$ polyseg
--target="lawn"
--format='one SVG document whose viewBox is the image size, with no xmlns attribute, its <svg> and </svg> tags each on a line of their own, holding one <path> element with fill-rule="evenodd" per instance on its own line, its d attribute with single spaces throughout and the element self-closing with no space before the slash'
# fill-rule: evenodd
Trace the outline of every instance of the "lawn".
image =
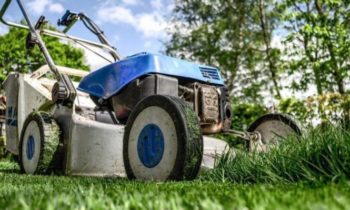
<svg viewBox="0 0 350 210">
<path fill-rule="evenodd" d="M 97 178 L 54 176 L 30 176 L 20 174 L 16 164 L 7 160 L 0 162 L 0 208 L 7 209 L 347 209 L 350 204 L 350 184 L 348 177 L 348 173 L 350 161 L 349 149 L 350 135 L 345 131 L 334 134 L 334 129 L 322 132 L 314 132 L 303 138 L 310 140 L 306 143 L 301 142 L 297 148 L 294 143 L 287 143 L 277 150 L 265 155 L 248 155 L 244 153 L 238 153 L 237 159 L 224 158 L 220 161 L 216 169 L 206 174 L 200 176 L 197 180 L 189 182 L 172 182 L 160 183 L 131 181 L 119 178 Z"/>
</svg>

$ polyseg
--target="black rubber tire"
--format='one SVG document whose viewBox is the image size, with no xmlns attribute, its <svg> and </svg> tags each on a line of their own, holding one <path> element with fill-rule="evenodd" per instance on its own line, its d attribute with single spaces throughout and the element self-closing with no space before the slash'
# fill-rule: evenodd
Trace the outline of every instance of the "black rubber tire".
<svg viewBox="0 0 350 210">
<path fill-rule="evenodd" d="M 254 132 L 259 126 L 260 125 L 268 121 L 280 121 L 289 126 L 296 134 L 300 136 L 302 133 L 301 129 L 300 128 L 296 122 L 289 116 L 285 114 L 275 113 L 271 113 L 262 116 L 252 123 L 247 130 L 249 132 Z M 247 140 L 246 142 L 246 147 L 249 151 L 250 149 L 249 143 Z"/>
<path fill-rule="evenodd" d="M 39 128 L 40 132 L 40 140 L 41 144 L 39 158 L 35 172 L 31 174 L 46 174 L 59 171 L 63 168 L 63 145 L 60 141 L 61 134 L 60 129 L 55 120 L 45 113 L 41 112 L 34 112 L 28 116 L 24 123 L 21 135 L 19 149 L 19 163 L 21 172 L 26 173 L 23 160 L 23 146 L 25 131 L 27 127 L 32 121 L 36 122 Z"/>
<path fill-rule="evenodd" d="M 136 177 L 130 165 L 128 150 L 128 144 L 131 128 L 136 118 L 142 111 L 148 107 L 155 106 L 159 107 L 166 111 L 171 117 L 175 125 L 177 137 L 177 151 L 175 163 L 169 175 L 166 180 L 191 180 L 196 178 L 198 174 L 202 160 L 203 154 L 203 142 L 201 130 L 199 124 L 198 118 L 191 107 L 182 100 L 176 97 L 160 95 L 153 95 L 144 99 L 136 105 L 128 120 L 125 128 L 123 154 L 126 172 L 129 179 L 135 179 Z M 152 180 L 151 176 L 149 180 Z"/>
</svg>

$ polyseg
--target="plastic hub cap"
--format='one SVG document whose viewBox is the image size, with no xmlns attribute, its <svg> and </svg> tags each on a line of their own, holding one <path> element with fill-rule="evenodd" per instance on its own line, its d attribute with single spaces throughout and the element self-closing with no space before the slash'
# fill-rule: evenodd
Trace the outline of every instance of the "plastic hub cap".
<svg viewBox="0 0 350 210">
<path fill-rule="evenodd" d="M 28 160 L 31 160 L 33 158 L 35 150 L 35 141 L 33 136 L 29 136 L 28 138 L 26 152 Z"/>
<path fill-rule="evenodd" d="M 149 168 L 152 168 L 159 164 L 163 156 L 164 150 L 164 139 L 163 134 L 161 130 L 157 125 L 153 124 L 147 124 L 142 130 L 139 135 L 138 140 L 137 146 L 138 154 L 140 160 L 143 164 L 145 166 Z"/>
</svg>

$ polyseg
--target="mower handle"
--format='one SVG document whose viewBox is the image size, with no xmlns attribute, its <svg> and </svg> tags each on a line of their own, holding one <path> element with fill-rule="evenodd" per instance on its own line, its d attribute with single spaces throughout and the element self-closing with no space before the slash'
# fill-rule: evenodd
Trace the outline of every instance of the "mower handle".
<svg viewBox="0 0 350 210">
<path fill-rule="evenodd" d="M 94 47 L 101 49 L 107 50 L 113 57 L 116 61 L 121 59 L 121 57 L 117 51 L 112 47 L 108 45 L 95 42 L 84 39 L 66 34 L 59 31 L 55 31 L 44 29 L 42 29 L 41 32 L 42 34 L 53 37 L 66 40 L 70 40 L 76 42 L 77 42 L 83 45 L 85 44 Z M 31 30 L 32 29 L 28 26 L 8 21 L 4 20 L 4 15 L 8 8 L 12 0 L 6 0 L 2 7 L 0 11 L 0 22 L 8 26 L 13 27 L 29 30 Z M 29 19 L 26 12 L 23 7 L 21 0 L 17 0 L 18 5 L 19 5 L 24 16 L 27 22 L 27 24 Z"/>
<path fill-rule="evenodd" d="M 42 39 L 40 34 L 41 30 L 34 27 L 30 20 L 24 7 L 21 0 L 16 0 L 24 17 L 27 24 L 27 26 L 21 25 L 22 24 L 9 23 L 3 20 L 3 16 L 8 7 L 12 0 L 6 0 L 0 12 L 0 21 L 5 23 L 7 25 L 20 28 L 26 29 L 30 31 L 30 35 L 35 43 L 39 46 L 40 50 L 43 54 L 48 65 L 50 69 L 54 74 L 56 78 L 57 82 L 57 91 L 53 91 L 52 94 L 58 95 L 60 101 L 68 101 L 70 106 L 74 100 L 76 96 L 76 92 L 75 88 L 72 83 L 71 79 L 67 76 L 60 73 L 53 60 Z"/>
<path fill-rule="evenodd" d="M 36 29 L 32 24 L 25 10 L 21 1 L 22 0 L 17 0 L 17 2 L 22 12 L 26 22 L 28 26 L 26 26 L 19 24 L 13 23 L 9 23 L 3 20 L 3 16 L 4 14 L 11 2 L 11 0 L 6 0 L 1 10 L 0 11 L 0 21 L 10 26 L 17 27 L 29 30 L 31 34 L 31 36 L 33 36 L 44 56 L 46 61 L 50 68 L 53 72 L 59 81 L 61 76 L 57 69 L 54 62 L 45 45 L 39 33 Z"/>
</svg>

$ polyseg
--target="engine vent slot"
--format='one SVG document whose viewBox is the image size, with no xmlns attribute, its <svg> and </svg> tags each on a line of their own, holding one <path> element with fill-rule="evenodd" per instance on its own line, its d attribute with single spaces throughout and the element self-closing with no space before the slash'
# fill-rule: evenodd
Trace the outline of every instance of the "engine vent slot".
<svg viewBox="0 0 350 210">
<path fill-rule="evenodd" d="M 200 67 L 201 72 L 203 77 L 210 79 L 216 80 L 220 80 L 220 77 L 217 69 L 214 69 L 210 68 Z"/>
</svg>

